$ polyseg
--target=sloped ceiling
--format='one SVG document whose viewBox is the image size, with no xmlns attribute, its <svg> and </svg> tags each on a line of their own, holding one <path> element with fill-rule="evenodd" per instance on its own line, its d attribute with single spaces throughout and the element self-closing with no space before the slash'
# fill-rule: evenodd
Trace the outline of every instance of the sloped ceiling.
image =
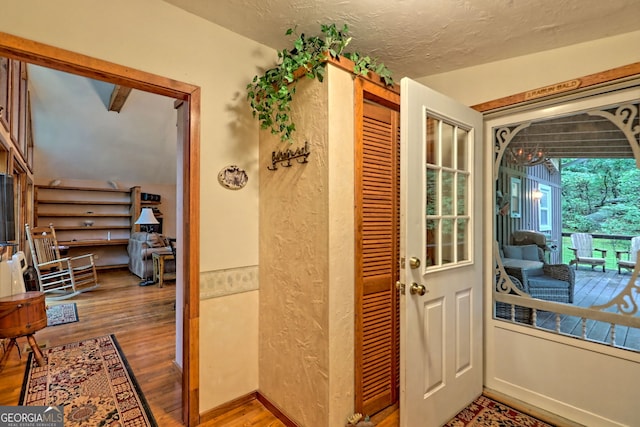
<svg viewBox="0 0 640 427">
<path fill-rule="evenodd" d="M 310 34 L 320 34 L 320 24 L 348 24 L 353 41 L 346 50 L 357 51 L 379 58 L 398 78 L 405 76 L 416 78 L 480 64 L 640 30 L 640 0 L 397 0 L 243 0 L 223 1 L 201 0 L 164 0 L 169 3 L 249 38 L 279 50 L 291 47 L 290 36 L 284 36 L 286 30 L 297 26 L 298 31 Z"/>
<path fill-rule="evenodd" d="M 29 64 L 29 79 L 34 138 L 34 169 L 36 178 L 57 179 L 123 181 L 135 186 L 148 183 L 172 185 L 176 182 L 177 148 L 176 111 L 173 106 L 173 99 L 145 92 L 133 90 L 120 113 L 108 111 L 109 99 L 115 85 Z"/>
</svg>

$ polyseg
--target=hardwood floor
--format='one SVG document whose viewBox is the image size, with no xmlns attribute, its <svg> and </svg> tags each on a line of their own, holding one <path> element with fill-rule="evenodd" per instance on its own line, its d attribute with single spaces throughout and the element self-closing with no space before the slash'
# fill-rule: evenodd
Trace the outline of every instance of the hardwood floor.
<svg viewBox="0 0 640 427">
<path fill-rule="evenodd" d="M 47 327 L 35 334 L 38 345 L 49 347 L 114 333 L 160 427 L 182 426 L 181 417 L 181 375 L 175 364 L 175 312 L 173 308 L 175 297 L 175 281 L 166 281 L 163 289 L 156 286 L 140 287 L 138 278 L 125 269 L 99 271 L 100 288 L 64 301 L 48 301 L 47 305 L 53 305 L 76 302 L 79 322 Z M 249 403 L 201 424 L 202 427 L 281 427 L 285 426 L 256 399 Z M 18 338 L 18 344 L 22 352 L 22 357 L 18 358 L 18 352 L 14 349 L 10 355 L 6 366 L 0 375 L 0 406 L 13 406 L 18 404 L 25 371 L 28 345 L 25 338 Z M 380 427 L 397 427 L 398 417 L 396 412 L 386 419 L 378 420 Z"/>
<path fill-rule="evenodd" d="M 35 334 L 39 345 L 48 347 L 114 333 L 126 357 L 159 425 L 163 427 L 182 426 L 181 417 L 181 374 L 174 362 L 175 356 L 175 281 L 167 281 L 162 289 L 155 286 L 140 287 L 138 278 L 125 269 L 99 271 L 100 288 L 64 301 L 47 301 L 48 305 L 76 302 L 79 322 L 47 327 Z M 14 349 L 10 355 L 6 366 L 0 375 L 0 405 L 12 406 L 18 404 L 27 358 L 25 350 L 28 346 L 25 338 L 18 338 L 18 344 L 22 352 L 22 357 L 18 358 L 18 352 Z M 257 402 L 231 414 L 225 414 L 225 420 L 218 422 L 218 417 L 202 426 L 279 426 L 277 419 Z"/>
</svg>

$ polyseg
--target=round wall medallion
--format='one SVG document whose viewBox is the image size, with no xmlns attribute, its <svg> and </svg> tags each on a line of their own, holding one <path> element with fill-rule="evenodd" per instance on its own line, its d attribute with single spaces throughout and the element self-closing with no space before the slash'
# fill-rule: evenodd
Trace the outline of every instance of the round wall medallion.
<svg viewBox="0 0 640 427">
<path fill-rule="evenodd" d="M 230 165 L 221 170 L 218 175 L 218 179 L 221 185 L 228 189 L 237 190 L 243 188 L 246 184 L 248 180 L 248 176 L 246 172 L 242 169 L 235 165 Z"/>
</svg>

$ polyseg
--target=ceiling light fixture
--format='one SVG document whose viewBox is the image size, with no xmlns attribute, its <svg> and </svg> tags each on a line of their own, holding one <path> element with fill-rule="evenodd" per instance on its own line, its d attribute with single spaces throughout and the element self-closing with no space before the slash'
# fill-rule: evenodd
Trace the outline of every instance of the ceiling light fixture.
<svg viewBox="0 0 640 427">
<path fill-rule="evenodd" d="M 522 166 L 529 167 L 541 164 L 548 160 L 543 151 L 537 146 L 529 148 L 524 145 L 509 146 L 507 152 L 509 162 L 515 164 Z"/>
</svg>

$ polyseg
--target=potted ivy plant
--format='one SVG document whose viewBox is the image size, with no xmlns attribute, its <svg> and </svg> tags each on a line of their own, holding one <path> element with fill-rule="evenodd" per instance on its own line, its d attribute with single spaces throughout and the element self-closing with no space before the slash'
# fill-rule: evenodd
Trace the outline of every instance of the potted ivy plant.
<svg viewBox="0 0 640 427">
<path fill-rule="evenodd" d="M 326 25 L 322 23 L 321 28 L 322 36 L 307 36 L 303 33 L 297 34 L 295 28 L 288 29 L 285 34 L 289 36 L 294 34 L 293 48 L 279 51 L 277 65 L 261 75 L 256 75 L 247 87 L 247 97 L 254 117 L 258 119 L 262 129 L 270 129 L 271 133 L 280 136 L 281 141 L 291 141 L 295 126 L 290 114 L 291 110 L 291 103 L 296 91 L 296 80 L 304 76 L 322 82 L 324 78 L 327 58 L 339 60 L 342 56 L 354 62 L 353 72 L 358 75 L 367 75 L 371 72 L 376 73 L 385 85 L 394 85 L 391 73 L 387 67 L 372 57 L 355 52 L 347 53 L 345 49 L 352 39 L 349 35 L 349 30 L 346 24 L 339 30 L 335 24 Z"/>
</svg>

